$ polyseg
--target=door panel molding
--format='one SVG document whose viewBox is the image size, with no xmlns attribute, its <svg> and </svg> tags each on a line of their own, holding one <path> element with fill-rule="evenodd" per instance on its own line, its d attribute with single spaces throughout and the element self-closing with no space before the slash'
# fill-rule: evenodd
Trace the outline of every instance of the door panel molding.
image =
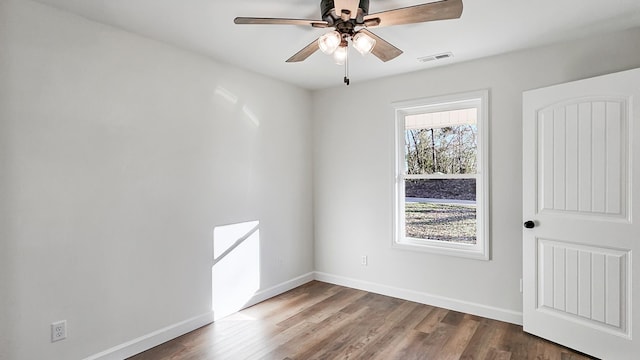
<svg viewBox="0 0 640 360">
<path fill-rule="evenodd" d="M 631 275 L 629 271 L 630 267 L 631 251 L 627 250 L 606 248 L 541 238 L 537 238 L 537 265 L 538 271 L 536 291 L 537 310 L 546 311 L 549 315 L 562 317 L 568 320 L 577 322 L 595 329 L 630 338 L 631 318 L 628 306 L 631 302 L 629 290 Z"/>
<path fill-rule="evenodd" d="M 537 170 L 537 214 L 548 212 L 578 216 L 584 216 L 603 221 L 619 220 L 630 221 L 628 196 L 630 181 L 629 161 L 630 155 L 629 127 L 630 97 L 594 96 L 555 103 L 536 111 L 536 148 L 538 163 Z"/>
</svg>

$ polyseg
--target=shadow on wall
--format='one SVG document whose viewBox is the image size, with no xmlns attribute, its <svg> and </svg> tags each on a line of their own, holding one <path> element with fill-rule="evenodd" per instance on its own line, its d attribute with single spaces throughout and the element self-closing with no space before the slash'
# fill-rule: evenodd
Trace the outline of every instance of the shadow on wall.
<svg viewBox="0 0 640 360">
<path fill-rule="evenodd" d="M 213 237 L 214 260 L 212 270 L 212 308 L 214 312 L 214 320 L 220 319 L 241 310 L 257 292 L 260 287 L 260 242 L 259 221 L 246 222 L 215 227 Z"/>
</svg>

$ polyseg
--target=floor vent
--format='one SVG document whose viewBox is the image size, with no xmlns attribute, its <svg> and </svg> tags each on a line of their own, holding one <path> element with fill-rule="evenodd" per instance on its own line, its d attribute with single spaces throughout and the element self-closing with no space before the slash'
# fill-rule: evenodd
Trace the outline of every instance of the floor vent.
<svg viewBox="0 0 640 360">
<path fill-rule="evenodd" d="M 438 54 L 417 58 L 418 61 L 423 63 L 438 60 L 442 60 L 455 57 L 454 56 L 451 52 L 448 52 L 444 53 Z"/>
</svg>

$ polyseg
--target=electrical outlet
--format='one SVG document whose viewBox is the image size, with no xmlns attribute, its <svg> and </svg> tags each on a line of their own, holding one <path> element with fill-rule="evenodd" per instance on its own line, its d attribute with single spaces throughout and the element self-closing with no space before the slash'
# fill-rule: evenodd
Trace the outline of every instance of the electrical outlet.
<svg viewBox="0 0 640 360">
<path fill-rule="evenodd" d="M 361 257 L 361 265 L 363 266 L 367 266 L 368 262 L 368 259 L 366 255 L 365 255 Z"/>
<path fill-rule="evenodd" d="M 66 320 L 62 320 L 62 321 L 55 322 L 51 324 L 51 342 L 54 342 L 62 340 L 66 338 L 67 336 L 66 324 Z"/>
</svg>

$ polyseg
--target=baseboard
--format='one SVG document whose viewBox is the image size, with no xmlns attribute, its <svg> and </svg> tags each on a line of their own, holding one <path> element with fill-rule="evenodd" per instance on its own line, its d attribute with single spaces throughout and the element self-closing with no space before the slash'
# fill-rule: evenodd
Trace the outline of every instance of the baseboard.
<svg viewBox="0 0 640 360">
<path fill-rule="evenodd" d="M 99 353 L 86 358 L 85 360 L 121 360 L 135 355 L 211 323 L 214 321 L 213 311 L 205 314 L 192 318 L 156 331 Z M 315 273 L 311 272 L 261 291 L 257 293 L 245 304 L 244 308 L 249 307 L 263 301 L 314 280 Z"/>
<path fill-rule="evenodd" d="M 311 272 L 261 291 L 257 293 L 246 303 L 245 307 L 251 306 L 295 288 L 311 281 L 316 280 L 357 289 L 457 311 L 520 325 L 522 324 L 522 313 L 436 295 L 374 283 L 320 272 Z M 164 328 L 86 358 L 85 360 L 120 360 L 137 354 L 213 322 L 213 312 L 210 312 Z"/>
<path fill-rule="evenodd" d="M 175 338 L 209 324 L 213 322 L 213 312 L 209 312 L 201 315 L 164 328 L 117 346 L 86 358 L 85 360 L 121 360 L 140 353 Z"/>
<path fill-rule="evenodd" d="M 315 279 L 321 281 L 352 288 L 420 303 L 475 315 L 483 317 L 515 324 L 522 325 L 522 313 L 518 312 L 466 301 L 405 289 L 335 275 L 319 272 L 315 272 Z"/>
<path fill-rule="evenodd" d="M 314 280 L 315 278 L 315 274 L 313 271 L 290 280 L 261 291 L 257 293 L 247 302 L 243 308 L 249 307 L 278 295 Z"/>
</svg>

